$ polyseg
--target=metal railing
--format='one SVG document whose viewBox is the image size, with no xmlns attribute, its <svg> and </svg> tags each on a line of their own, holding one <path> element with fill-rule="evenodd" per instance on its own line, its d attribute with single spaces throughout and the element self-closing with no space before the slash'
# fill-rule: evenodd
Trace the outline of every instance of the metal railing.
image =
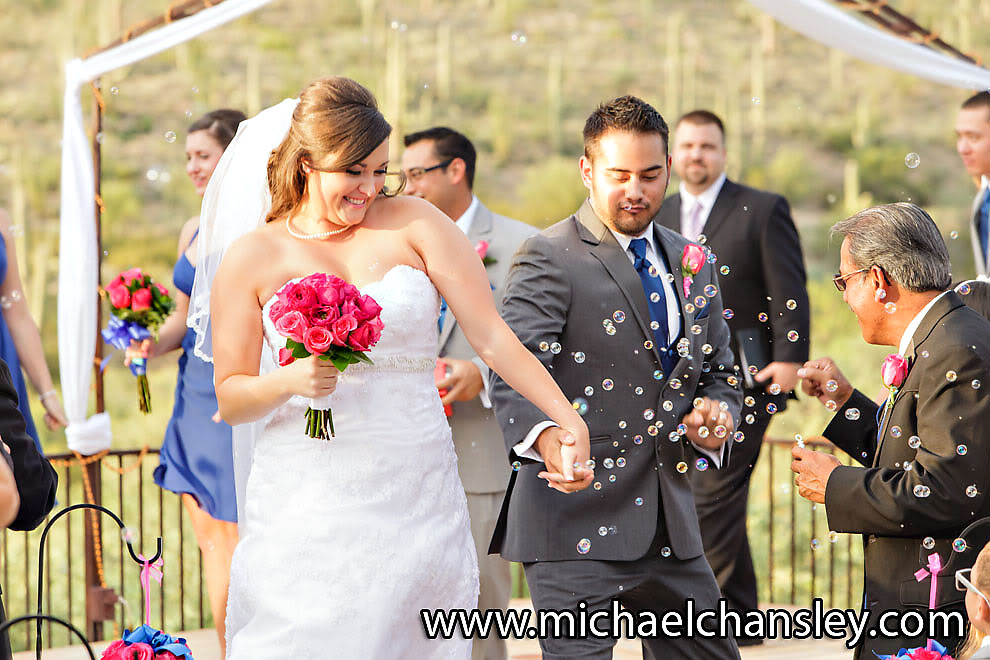
<svg viewBox="0 0 990 660">
<path fill-rule="evenodd" d="M 157 536 L 163 538 L 164 580 L 161 589 L 155 584 L 152 591 L 152 624 L 173 632 L 212 626 L 200 554 L 191 525 L 180 498 L 155 486 L 152 474 L 158 463 L 157 450 L 114 450 L 102 459 L 99 501 L 118 514 L 133 535 L 135 550 L 149 557 L 154 554 Z M 117 594 L 117 600 L 105 608 L 113 613 L 107 620 L 86 596 L 102 584 L 86 584 L 85 562 L 95 549 L 87 547 L 84 531 L 93 524 L 90 512 L 80 511 L 69 514 L 53 526 L 46 541 L 43 589 L 43 610 L 79 625 L 105 619 L 104 637 L 111 638 L 140 623 L 142 603 L 138 569 L 128 556 L 118 528 L 104 524 L 99 533 L 102 582 Z M 34 612 L 37 606 L 38 548 L 42 526 L 29 533 L 4 530 L 0 539 L 0 557 L 4 604 L 9 618 Z M 81 467 L 71 454 L 49 456 L 59 473 L 56 511 L 66 506 L 86 501 Z M 43 630 L 43 642 L 46 649 L 78 643 L 68 630 L 55 627 L 48 620 Z M 34 648 L 34 622 L 25 622 L 10 629 L 13 651 Z"/>
<path fill-rule="evenodd" d="M 789 468 L 791 440 L 767 439 L 752 479 L 748 517 L 749 534 L 759 583 L 760 603 L 808 606 L 814 596 L 823 598 L 826 607 L 859 607 L 862 581 L 862 547 L 859 535 L 829 536 L 823 509 L 797 496 Z M 114 450 L 102 459 L 101 503 L 117 513 L 134 534 L 136 551 L 153 555 L 156 537 L 163 538 L 164 578 L 162 588 L 153 588 L 152 624 L 172 632 L 212 626 L 200 555 L 190 522 L 179 497 L 154 485 L 153 472 L 158 463 L 157 450 Z M 91 523 L 88 513 L 72 513 L 52 527 L 45 550 L 44 611 L 80 625 L 101 618 L 98 612 L 87 611 L 87 591 L 96 586 L 85 583 L 85 560 L 94 549 L 86 547 L 84 528 Z M 27 533 L 4 530 L 0 536 L 0 573 L 8 617 L 33 613 L 37 605 L 37 554 L 40 531 Z M 116 529 L 104 525 L 100 533 L 103 581 L 119 595 L 111 625 L 103 630 L 109 639 L 139 621 L 141 614 L 141 592 L 137 571 Z M 58 508 L 86 501 L 81 467 L 71 455 L 50 456 L 59 471 Z M 11 642 L 15 651 L 34 647 L 34 623 L 25 622 L 11 628 Z M 79 643 L 69 631 L 54 627 L 50 621 L 45 624 L 43 641 L 46 648 Z M 521 566 L 514 566 L 513 597 L 528 596 Z M 806 444 L 834 454 L 830 444 L 808 440 Z"/>
</svg>

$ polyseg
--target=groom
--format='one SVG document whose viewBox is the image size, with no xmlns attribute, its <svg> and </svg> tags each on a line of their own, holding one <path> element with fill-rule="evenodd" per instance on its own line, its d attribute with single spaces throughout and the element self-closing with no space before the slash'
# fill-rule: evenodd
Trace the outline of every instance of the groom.
<svg viewBox="0 0 990 660">
<path fill-rule="evenodd" d="M 668 127 L 658 112 L 640 99 L 626 95 L 601 105 L 585 122 L 581 176 L 591 195 L 577 213 L 526 241 L 517 254 L 507 282 L 502 316 L 522 341 L 543 362 L 589 425 L 595 474 L 590 488 L 540 478 L 541 472 L 560 473 L 560 446 L 570 438 L 496 376 L 492 378 L 493 399 L 512 462 L 516 462 L 490 549 L 509 560 L 523 562 L 534 606 L 540 610 L 612 610 L 615 601 L 637 616 L 684 609 L 691 598 L 696 610 L 715 608 L 720 592 L 705 559 L 689 481 L 691 470 L 718 469 L 725 440 L 732 437 L 741 399 L 713 264 L 707 264 L 700 247 L 653 223 L 669 182 Z M 654 636 L 641 635 L 646 658 L 738 658 L 733 640 L 711 637 L 665 637 L 659 627 Z M 580 634 L 541 638 L 544 659 L 609 658 L 619 632 L 599 619 L 598 630 L 608 635 Z"/>
</svg>

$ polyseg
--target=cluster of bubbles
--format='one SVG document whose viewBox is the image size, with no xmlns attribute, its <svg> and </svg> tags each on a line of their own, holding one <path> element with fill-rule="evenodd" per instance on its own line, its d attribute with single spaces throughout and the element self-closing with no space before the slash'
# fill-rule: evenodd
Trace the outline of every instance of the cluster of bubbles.
<svg viewBox="0 0 990 660">
<path fill-rule="evenodd" d="M 0 308 L 5 309 L 9 309 L 17 302 L 23 299 L 22 293 L 18 290 L 12 290 L 8 296 L 0 296 Z"/>
<path fill-rule="evenodd" d="M 514 43 L 518 45 L 525 45 L 528 40 L 526 34 L 520 31 L 513 31 L 510 36 L 510 40 Z"/>
</svg>

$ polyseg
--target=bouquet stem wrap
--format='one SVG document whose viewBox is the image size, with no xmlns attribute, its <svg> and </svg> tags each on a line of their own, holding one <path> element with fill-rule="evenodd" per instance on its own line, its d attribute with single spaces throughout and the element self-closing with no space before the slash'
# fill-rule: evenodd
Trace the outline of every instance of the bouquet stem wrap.
<svg viewBox="0 0 990 660">
<path fill-rule="evenodd" d="M 325 439 L 335 437 L 330 399 L 332 395 L 315 398 L 311 398 L 309 408 L 306 413 L 307 425 L 307 434 L 311 437 L 315 438 L 319 437 Z"/>
</svg>

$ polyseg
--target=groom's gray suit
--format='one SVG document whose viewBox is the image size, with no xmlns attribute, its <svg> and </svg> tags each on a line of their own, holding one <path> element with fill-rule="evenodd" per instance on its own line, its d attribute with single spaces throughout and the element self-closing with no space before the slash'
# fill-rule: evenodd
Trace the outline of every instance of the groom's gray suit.
<svg viewBox="0 0 990 660">
<path fill-rule="evenodd" d="M 699 395 L 726 402 L 737 419 L 742 397 L 735 384 L 732 353 L 720 295 L 705 296 L 706 285 L 717 285 L 715 266 L 706 263 L 695 277 L 688 297 L 684 297 L 680 267 L 685 238 L 654 223 L 654 236 L 677 291 L 680 333 L 689 342 L 689 351 L 660 379 L 661 359 L 654 345 L 646 293 L 628 255 L 586 201 L 576 214 L 526 241 L 516 256 L 508 279 L 502 315 L 519 339 L 545 364 L 569 400 L 586 399 L 592 458 L 596 461 L 594 486 L 568 496 L 550 488 L 536 475 L 545 465 L 527 460 L 513 474 L 490 550 L 510 560 L 524 562 L 535 607 L 576 610 L 579 601 L 587 601 L 587 611 L 610 608 L 609 599 L 618 599 L 628 610 L 685 610 L 685 600 L 693 597 L 697 609 L 715 607 L 719 591 L 705 559 L 688 474 L 704 456 L 675 432 Z M 547 417 L 493 374 L 492 394 L 511 460 L 519 460 L 512 448 Z M 739 657 L 731 639 L 644 639 L 646 657 L 728 658 Z M 545 658 L 611 658 L 611 642 L 586 638 L 565 640 L 542 640 Z M 541 350 L 542 343 L 560 343 L 560 352 Z M 687 306 L 699 295 L 708 303 L 698 309 Z"/>
</svg>

